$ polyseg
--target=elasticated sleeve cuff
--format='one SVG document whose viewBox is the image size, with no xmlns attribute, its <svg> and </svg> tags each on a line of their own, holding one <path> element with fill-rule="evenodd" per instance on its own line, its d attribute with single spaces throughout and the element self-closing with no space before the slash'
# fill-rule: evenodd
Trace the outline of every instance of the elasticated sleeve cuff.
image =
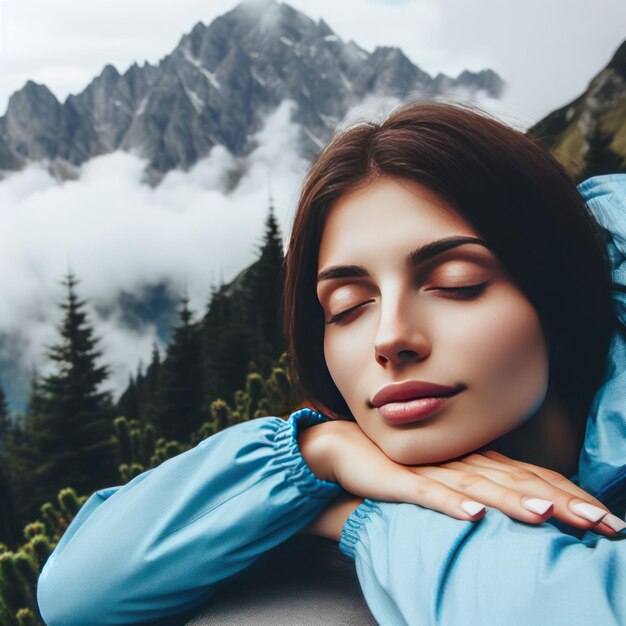
<svg viewBox="0 0 626 626">
<path fill-rule="evenodd" d="M 287 468 L 289 477 L 302 493 L 310 497 L 317 497 L 329 499 L 339 495 L 344 489 L 337 483 L 331 482 L 318 478 L 309 467 L 302 456 L 298 442 L 298 434 L 305 428 L 331 420 L 326 416 L 310 408 L 303 408 L 291 414 L 288 420 L 276 430 L 274 440 L 276 460 Z"/>
<path fill-rule="evenodd" d="M 365 499 L 351 514 L 346 521 L 342 530 L 339 545 L 339 550 L 352 559 L 356 559 L 356 550 L 359 539 L 359 535 L 365 522 L 369 519 L 372 513 L 380 513 L 380 508 L 375 500 Z"/>
</svg>

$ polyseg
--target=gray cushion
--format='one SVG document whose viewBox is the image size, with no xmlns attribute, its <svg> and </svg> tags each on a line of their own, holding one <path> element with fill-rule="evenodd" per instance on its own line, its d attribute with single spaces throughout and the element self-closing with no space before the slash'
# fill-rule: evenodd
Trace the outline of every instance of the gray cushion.
<svg viewBox="0 0 626 626">
<path fill-rule="evenodd" d="M 215 596 L 187 622 L 187 626 L 207 626 L 211 625 L 230 626 L 306 626 L 310 625 L 373 626 L 377 624 L 366 604 L 356 574 L 354 562 L 340 552 L 336 542 L 319 537 L 307 535 L 296 535 L 283 544 L 263 555 L 249 568 L 224 582 L 217 591 Z"/>
</svg>

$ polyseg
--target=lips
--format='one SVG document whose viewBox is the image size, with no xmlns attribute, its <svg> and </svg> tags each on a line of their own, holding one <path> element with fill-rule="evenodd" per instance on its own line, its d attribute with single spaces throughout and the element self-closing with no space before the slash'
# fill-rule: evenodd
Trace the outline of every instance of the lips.
<svg viewBox="0 0 626 626">
<path fill-rule="evenodd" d="M 455 387 L 440 385 L 428 382 L 415 380 L 411 380 L 388 385 L 379 390 L 371 399 L 372 406 L 379 408 L 388 403 L 405 401 L 420 398 L 445 396 L 453 394 L 461 390 L 464 386 L 460 385 Z"/>
</svg>

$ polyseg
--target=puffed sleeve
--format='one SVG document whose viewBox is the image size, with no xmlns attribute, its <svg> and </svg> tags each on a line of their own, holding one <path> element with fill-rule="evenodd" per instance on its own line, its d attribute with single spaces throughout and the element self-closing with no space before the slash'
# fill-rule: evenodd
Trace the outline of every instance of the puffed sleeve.
<svg viewBox="0 0 626 626">
<path fill-rule="evenodd" d="M 360 584 L 371 612 L 381 626 L 457 626 L 461 624 L 469 626 L 552 626 L 559 623 L 575 626 L 604 625 L 623 626 L 626 622 L 626 529 L 613 539 L 588 532 L 580 539 L 562 532 L 550 524 L 526 524 L 512 519 L 496 509 L 489 509 L 483 518 L 475 522 L 460 520 L 414 504 L 378 502 L 367 498 L 348 518 L 341 535 L 340 550 L 354 559 Z"/>
<path fill-rule="evenodd" d="M 595 494 L 600 487 L 622 470 L 626 470 L 626 409 L 624 402 L 626 395 L 626 335 L 616 331 L 612 341 L 607 361 L 607 369 L 604 383 L 596 395 L 590 408 L 585 438 L 579 461 L 579 470 L 573 481 L 586 491 Z M 578 189 L 597 222 L 609 232 L 610 238 L 607 248 L 612 269 L 613 297 L 618 317 L 622 324 L 626 325 L 626 174 L 608 174 L 589 178 L 579 185 Z"/>
<path fill-rule="evenodd" d="M 339 485 L 316 478 L 301 456 L 297 441 L 299 429 L 329 419 L 312 409 L 300 409 L 285 420 L 278 417 L 257 418 L 230 427 L 206 439 L 193 448 L 134 478 L 124 486 L 106 488 L 92 494 L 76 515 L 42 569 L 37 585 L 37 599 L 42 616 L 48 626 L 125 625 L 168 617 L 208 601 L 220 582 L 249 566 L 257 557 L 291 537 L 316 518 L 335 496 L 344 491 Z"/>
</svg>

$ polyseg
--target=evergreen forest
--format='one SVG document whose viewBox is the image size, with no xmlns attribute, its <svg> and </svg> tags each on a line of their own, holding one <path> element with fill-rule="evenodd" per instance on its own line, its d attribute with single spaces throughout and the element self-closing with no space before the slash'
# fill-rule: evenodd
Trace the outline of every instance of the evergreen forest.
<svg viewBox="0 0 626 626">
<path fill-rule="evenodd" d="M 125 484 L 136 476 L 189 449 L 216 432 L 243 421 L 270 415 L 286 417 L 302 403 L 302 396 L 293 380 L 283 331 L 282 308 L 283 255 L 280 231 L 271 204 L 257 260 L 229 285 L 212 286 L 205 312 L 196 317 L 185 294 L 181 294 L 177 321 L 163 355 L 155 344 L 150 362 L 145 369 L 140 364 L 117 401 L 104 388 L 111 374 L 86 308 L 88 303 L 80 298 L 79 279 L 70 269 L 61 282 L 65 294 L 57 342 L 44 351 L 53 371 L 45 376 L 33 373 L 27 407 L 23 415 L 10 416 L 4 392 L 0 386 L 0 623 L 4 626 L 44 625 L 36 604 L 36 584 L 41 568 L 82 505 L 95 490 Z"/>
</svg>

